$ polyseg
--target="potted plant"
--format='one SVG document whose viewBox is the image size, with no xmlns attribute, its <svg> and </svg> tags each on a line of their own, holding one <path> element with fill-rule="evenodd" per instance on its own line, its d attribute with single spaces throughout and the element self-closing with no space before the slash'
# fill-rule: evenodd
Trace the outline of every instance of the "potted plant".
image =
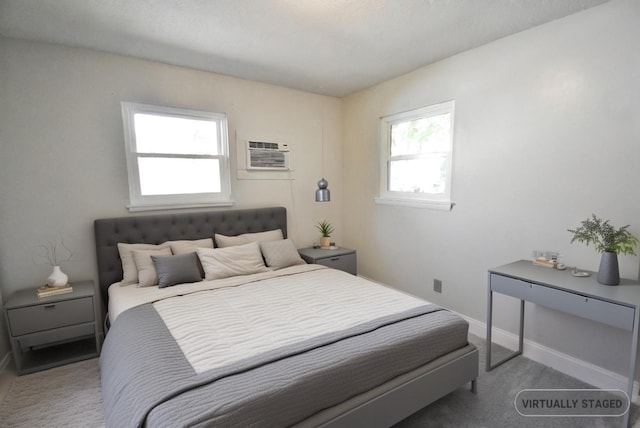
<svg viewBox="0 0 640 428">
<path fill-rule="evenodd" d="M 328 221 L 324 220 L 316 224 L 316 228 L 320 231 L 321 235 L 320 244 L 321 247 L 326 248 L 330 247 L 331 243 L 330 241 L 330 237 L 334 230 L 334 228 Z"/>
<path fill-rule="evenodd" d="M 573 235 L 571 242 L 577 241 L 587 244 L 585 245 L 593 244 L 596 250 L 602 253 L 598 274 L 598 282 L 607 285 L 617 285 L 620 281 L 619 275 L 617 253 L 625 254 L 636 255 L 635 250 L 638 244 L 638 239 L 628 231 L 629 225 L 617 228 L 611 225 L 608 220 L 604 221 L 592 213 L 592 217 L 582 221 L 580 226 L 575 229 L 568 229 Z"/>
</svg>

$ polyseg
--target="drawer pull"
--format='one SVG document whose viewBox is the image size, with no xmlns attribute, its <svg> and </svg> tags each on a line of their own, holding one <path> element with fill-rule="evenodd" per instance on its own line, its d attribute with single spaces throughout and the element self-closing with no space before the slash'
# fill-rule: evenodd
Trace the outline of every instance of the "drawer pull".
<svg viewBox="0 0 640 428">
<path fill-rule="evenodd" d="M 56 305 L 54 304 L 48 304 L 50 305 L 46 305 L 45 304 L 44 309 L 51 309 L 55 308 Z"/>
<path fill-rule="evenodd" d="M 339 257 L 335 257 L 330 259 L 332 260 L 330 261 L 337 261 L 341 259 Z"/>
</svg>

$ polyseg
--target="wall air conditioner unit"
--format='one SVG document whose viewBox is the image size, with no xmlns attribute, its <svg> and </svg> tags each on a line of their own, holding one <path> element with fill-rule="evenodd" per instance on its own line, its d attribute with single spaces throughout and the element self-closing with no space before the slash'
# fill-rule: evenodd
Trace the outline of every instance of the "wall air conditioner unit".
<svg viewBox="0 0 640 428">
<path fill-rule="evenodd" d="M 247 141 L 247 170 L 268 170 L 289 171 L 289 149 L 288 144 L 282 143 L 263 142 L 255 141 Z"/>
</svg>

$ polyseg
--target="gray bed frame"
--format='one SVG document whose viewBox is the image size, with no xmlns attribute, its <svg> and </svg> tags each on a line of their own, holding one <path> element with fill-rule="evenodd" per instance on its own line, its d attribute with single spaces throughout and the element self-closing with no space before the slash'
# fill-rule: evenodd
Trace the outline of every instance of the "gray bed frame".
<svg viewBox="0 0 640 428">
<path fill-rule="evenodd" d="M 108 286 L 121 280 L 123 276 L 122 266 L 117 246 L 118 243 L 136 243 L 159 244 L 171 240 L 190 240 L 212 238 L 216 233 L 231 236 L 277 229 L 281 229 L 284 237 L 287 238 L 287 214 L 284 206 L 252 209 L 210 211 L 124 217 L 100 219 L 94 221 L 95 240 L 100 290 L 104 305 L 108 309 Z"/>
<path fill-rule="evenodd" d="M 98 219 L 94 223 L 95 239 L 100 290 L 104 305 L 108 308 L 108 287 L 122 278 L 122 268 L 117 247 L 117 243 L 141 243 L 158 244 L 170 240 L 188 240 L 210 238 L 215 234 L 236 235 L 278 229 L 287 237 L 287 213 L 284 207 L 270 207 L 264 208 L 225 210 Z M 375 427 L 389 427 L 467 383 L 471 382 L 471 391 L 475 393 L 479 367 L 478 349 L 470 345 L 391 381 L 373 390 L 355 397 L 302 422 L 299 426 L 348 427 L 360 426 Z"/>
</svg>

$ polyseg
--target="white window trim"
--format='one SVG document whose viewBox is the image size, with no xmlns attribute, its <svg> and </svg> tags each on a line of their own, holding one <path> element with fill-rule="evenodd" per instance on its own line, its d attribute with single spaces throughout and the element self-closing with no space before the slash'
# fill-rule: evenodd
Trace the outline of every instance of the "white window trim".
<svg viewBox="0 0 640 428">
<path fill-rule="evenodd" d="M 375 203 L 381 205 L 386 205 L 399 206 L 428 209 L 450 211 L 456 203 L 451 201 L 421 200 L 397 199 L 377 197 L 378 198 L 374 198 Z"/>
<path fill-rule="evenodd" d="M 373 200 L 378 204 L 402 206 L 440 210 L 451 210 L 455 204 L 451 199 L 451 188 L 453 164 L 453 150 L 455 115 L 455 101 L 452 100 L 445 102 L 380 118 L 379 141 L 379 196 Z M 445 194 L 432 194 L 424 193 L 416 194 L 405 192 L 394 192 L 388 190 L 388 178 L 390 151 L 390 143 L 391 125 L 424 117 L 434 116 L 447 113 L 451 114 L 451 123 L 449 147 L 450 153 L 446 179 L 447 183 Z"/>
<path fill-rule="evenodd" d="M 173 107 L 160 106 L 129 102 L 121 102 L 122 109 L 126 157 L 128 176 L 130 204 L 126 206 L 130 212 L 168 209 L 222 206 L 231 206 L 234 202 L 231 198 L 230 169 L 227 119 L 226 114 Z M 182 194 L 168 195 L 141 195 L 140 180 L 138 167 L 134 123 L 134 115 L 138 113 L 145 113 L 175 117 L 205 119 L 216 121 L 218 125 L 218 135 L 221 153 L 215 157 L 220 158 L 221 192 L 215 193 Z"/>
</svg>

